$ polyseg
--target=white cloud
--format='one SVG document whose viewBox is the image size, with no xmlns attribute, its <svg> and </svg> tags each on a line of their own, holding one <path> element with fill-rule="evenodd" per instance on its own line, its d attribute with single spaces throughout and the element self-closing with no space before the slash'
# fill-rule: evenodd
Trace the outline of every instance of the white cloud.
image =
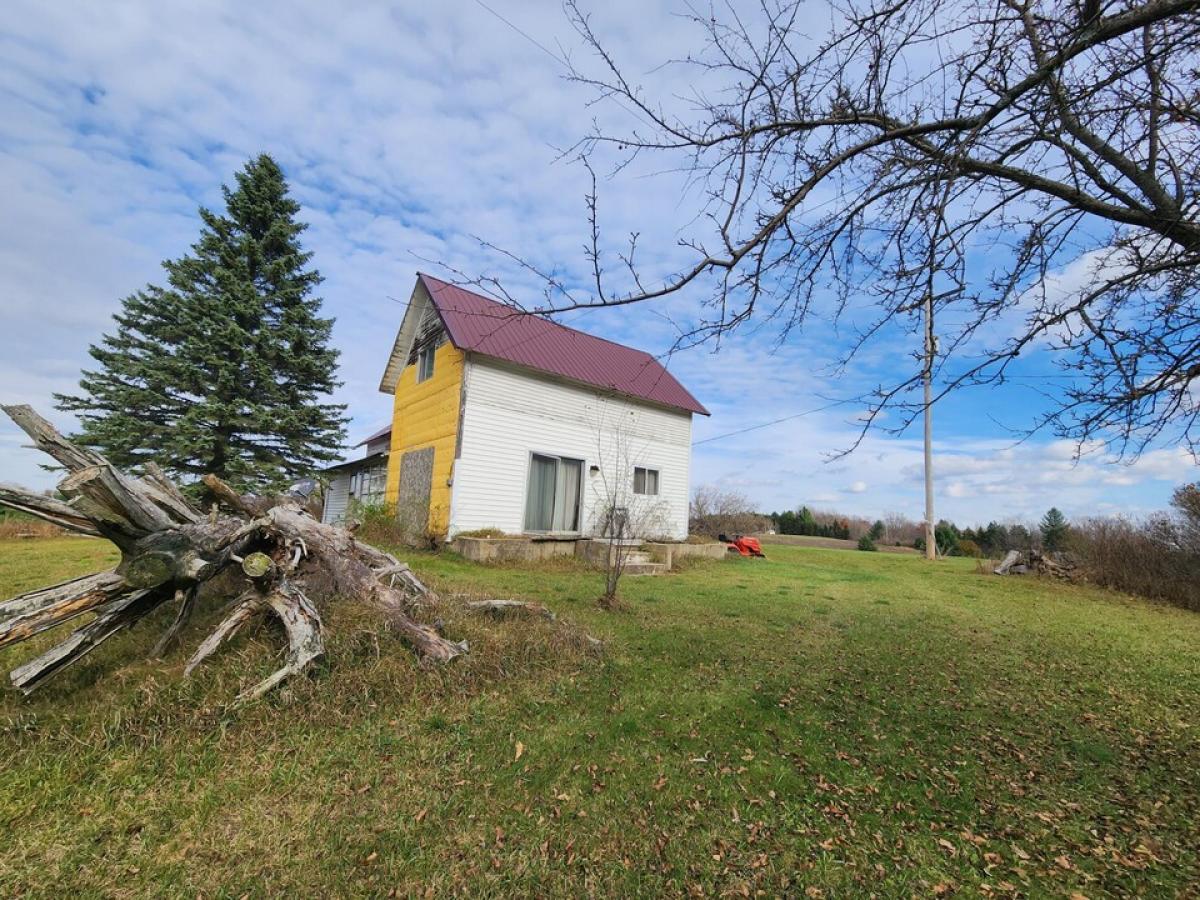
<svg viewBox="0 0 1200 900">
<path fill-rule="evenodd" d="M 305 239 L 324 275 L 326 310 L 337 318 L 333 342 L 342 350 L 340 400 L 351 406 L 353 438 L 387 419 L 390 404 L 375 388 L 403 308 L 388 298 L 406 299 L 420 258 L 442 260 L 468 271 L 497 268 L 515 291 L 535 286 L 513 266 L 484 258 L 471 234 L 485 236 L 542 266 L 582 276 L 585 172 L 556 161 L 557 151 L 587 132 L 593 117 L 625 124 L 629 113 L 608 103 L 588 108 L 583 90 L 562 78 L 563 67 L 477 5 L 341 7 L 315 2 L 247 6 L 230 1 L 193 8 L 145 3 L 104 10 L 88 3 L 11 3 L 0 38 L 0 184 L 6 203 L 0 222 L 0 401 L 27 401 L 52 416 L 51 392 L 72 390 L 91 344 L 107 326 L 122 297 L 161 275 L 159 260 L 184 254 L 197 233 L 196 205 L 219 205 L 220 187 L 251 154 L 268 150 L 282 163 L 311 226 Z M 637 190 L 611 194 L 602 213 L 615 234 L 643 231 L 648 266 L 664 267 L 656 247 L 674 253 L 679 182 L 669 177 L 639 181 Z M 596 10 L 596 24 L 619 35 L 623 55 L 639 68 L 657 61 L 684 25 L 666 12 L 649 28 L 628 28 L 648 13 L 631 1 Z M 502 5 L 507 19 L 550 48 L 571 37 L 565 17 L 536 6 Z M 0 477 L 44 485 L 50 480 L 23 453 L 0 462 Z M 670 342 L 664 327 L 639 329 L 652 350 Z M 621 334 L 626 323 L 597 313 L 587 322 Z M 16 438 L 11 425 L 3 421 L 0 434 Z"/>
</svg>

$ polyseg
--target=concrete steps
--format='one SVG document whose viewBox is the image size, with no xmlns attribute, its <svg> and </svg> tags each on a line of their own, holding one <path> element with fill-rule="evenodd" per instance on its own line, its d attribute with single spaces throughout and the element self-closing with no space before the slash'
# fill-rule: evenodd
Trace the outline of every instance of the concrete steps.
<svg viewBox="0 0 1200 900">
<path fill-rule="evenodd" d="M 611 545 L 607 539 L 580 540 L 577 551 L 579 556 L 594 566 L 604 567 L 610 552 L 617 552 L 618 547 L 624 558 L 623 574 L 634 576 L 651 576 L 663 574 L 670 570 L 668 564 L 657 562 L 651 553 L 640 549 L 642 542 L 635 540 L 624 540 Z"/>
</svg>

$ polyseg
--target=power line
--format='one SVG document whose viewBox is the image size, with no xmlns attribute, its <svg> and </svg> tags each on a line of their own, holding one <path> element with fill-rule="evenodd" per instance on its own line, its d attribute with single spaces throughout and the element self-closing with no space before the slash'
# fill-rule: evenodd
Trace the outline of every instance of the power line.
<svg viewBox="0 0 1200 900">
<path fill-rule="evenodd" d="M 693 447 L 703 444 L 765 428 L 802 417 L 831 409 L 843 405 L 848 401 L 841 400 L 832 402 L 826 405 L 758 424 L 734 431 L 721 434 L 693 442 Z"/>
<path fill-rule="evenodd" d="M 517 26 L 482 0 L 475 0 L 476 4 L 494 16 L 507 26 L 561 64 L 569 68 L 567 61 L 553 52 L 526 32 Z"/>
<path fill-rule="evenodd" d="M 568 60 L 548 48 L 525 31 L 516 25 L 482 0 L 475 0 L 476 4 L 559 63 L 567 71 L 568 75 L 573 75 L 573 70 Z M 647 126 L 656 127 L 656 123 L 650 121 L 640 112 L 631 108 L 617 96 L 610 94 L 606 97 Z"/>
</svg>

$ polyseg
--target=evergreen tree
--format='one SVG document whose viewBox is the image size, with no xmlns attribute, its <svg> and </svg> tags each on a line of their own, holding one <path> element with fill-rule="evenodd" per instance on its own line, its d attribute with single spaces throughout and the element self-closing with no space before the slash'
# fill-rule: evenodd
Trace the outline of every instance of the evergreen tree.
<svg viewBox="0 0 1200 900">
<path fill-rule="evenodd" d="M 935 540 L 938 553 L 946 556 L 955 555 L 961 535 L 960 531 L 953 523 L 943 519 L 938 521 L 935 526 Z"/>
<path fill-rule="evenodd" d="M 265 153 L 250 161 L 236 176 L 236 188 L 223 187 L 226 210 L 223 216 L 201 207 L 202 231 L 190 254 L 164 262 L 168 287 L 149 286 L 125 299 L 114 330 L 89 350 L 99 367 L 83 373 L 79 396 L 57 395 L 60 408 L 78 413 L 82 424 L 81 441 L 101 449 L 115 465 L 127 469 L 153 459 L 180 479 L 192 481 L 211 471 L 240 489 L 273 490 L 335 458 L 344 438 L 344 406 L 321 401 L 336 387 L 337 351 L 328 346 L 333 320 L 320 317 L 321 300 L 312 293 L 322 279 L 298 239 L 307 226 L 295 218 L 301 207 L 288 194 L 286 180 L 279 166 Z"/>
<path fill-rule="evenodd" d="M 1056 507 L 1052 507 L 1041 520 L 1039 527 L 1041 533 L 1043 548 L 1048 551 L 1056 551 L 1061 549 L 1065 544 L 1069 526 L 1063 514 Z"/>
</svg>

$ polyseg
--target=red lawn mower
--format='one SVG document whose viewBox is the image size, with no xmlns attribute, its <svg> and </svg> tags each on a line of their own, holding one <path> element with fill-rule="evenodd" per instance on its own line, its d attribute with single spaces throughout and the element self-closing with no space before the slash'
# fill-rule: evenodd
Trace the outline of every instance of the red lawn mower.
<svg viewBox="0 0 1200 900">
<path fill-rule="evenodd" d="M 745 557 L 752 557 L 765 558 L 759 540 L 755 538 L 741 535 L 734 535 L 732 539 L 724 534 L 719 534 L 719 540 L 727 544 L 729 552 L 736 552 Z"/>
</svg>

